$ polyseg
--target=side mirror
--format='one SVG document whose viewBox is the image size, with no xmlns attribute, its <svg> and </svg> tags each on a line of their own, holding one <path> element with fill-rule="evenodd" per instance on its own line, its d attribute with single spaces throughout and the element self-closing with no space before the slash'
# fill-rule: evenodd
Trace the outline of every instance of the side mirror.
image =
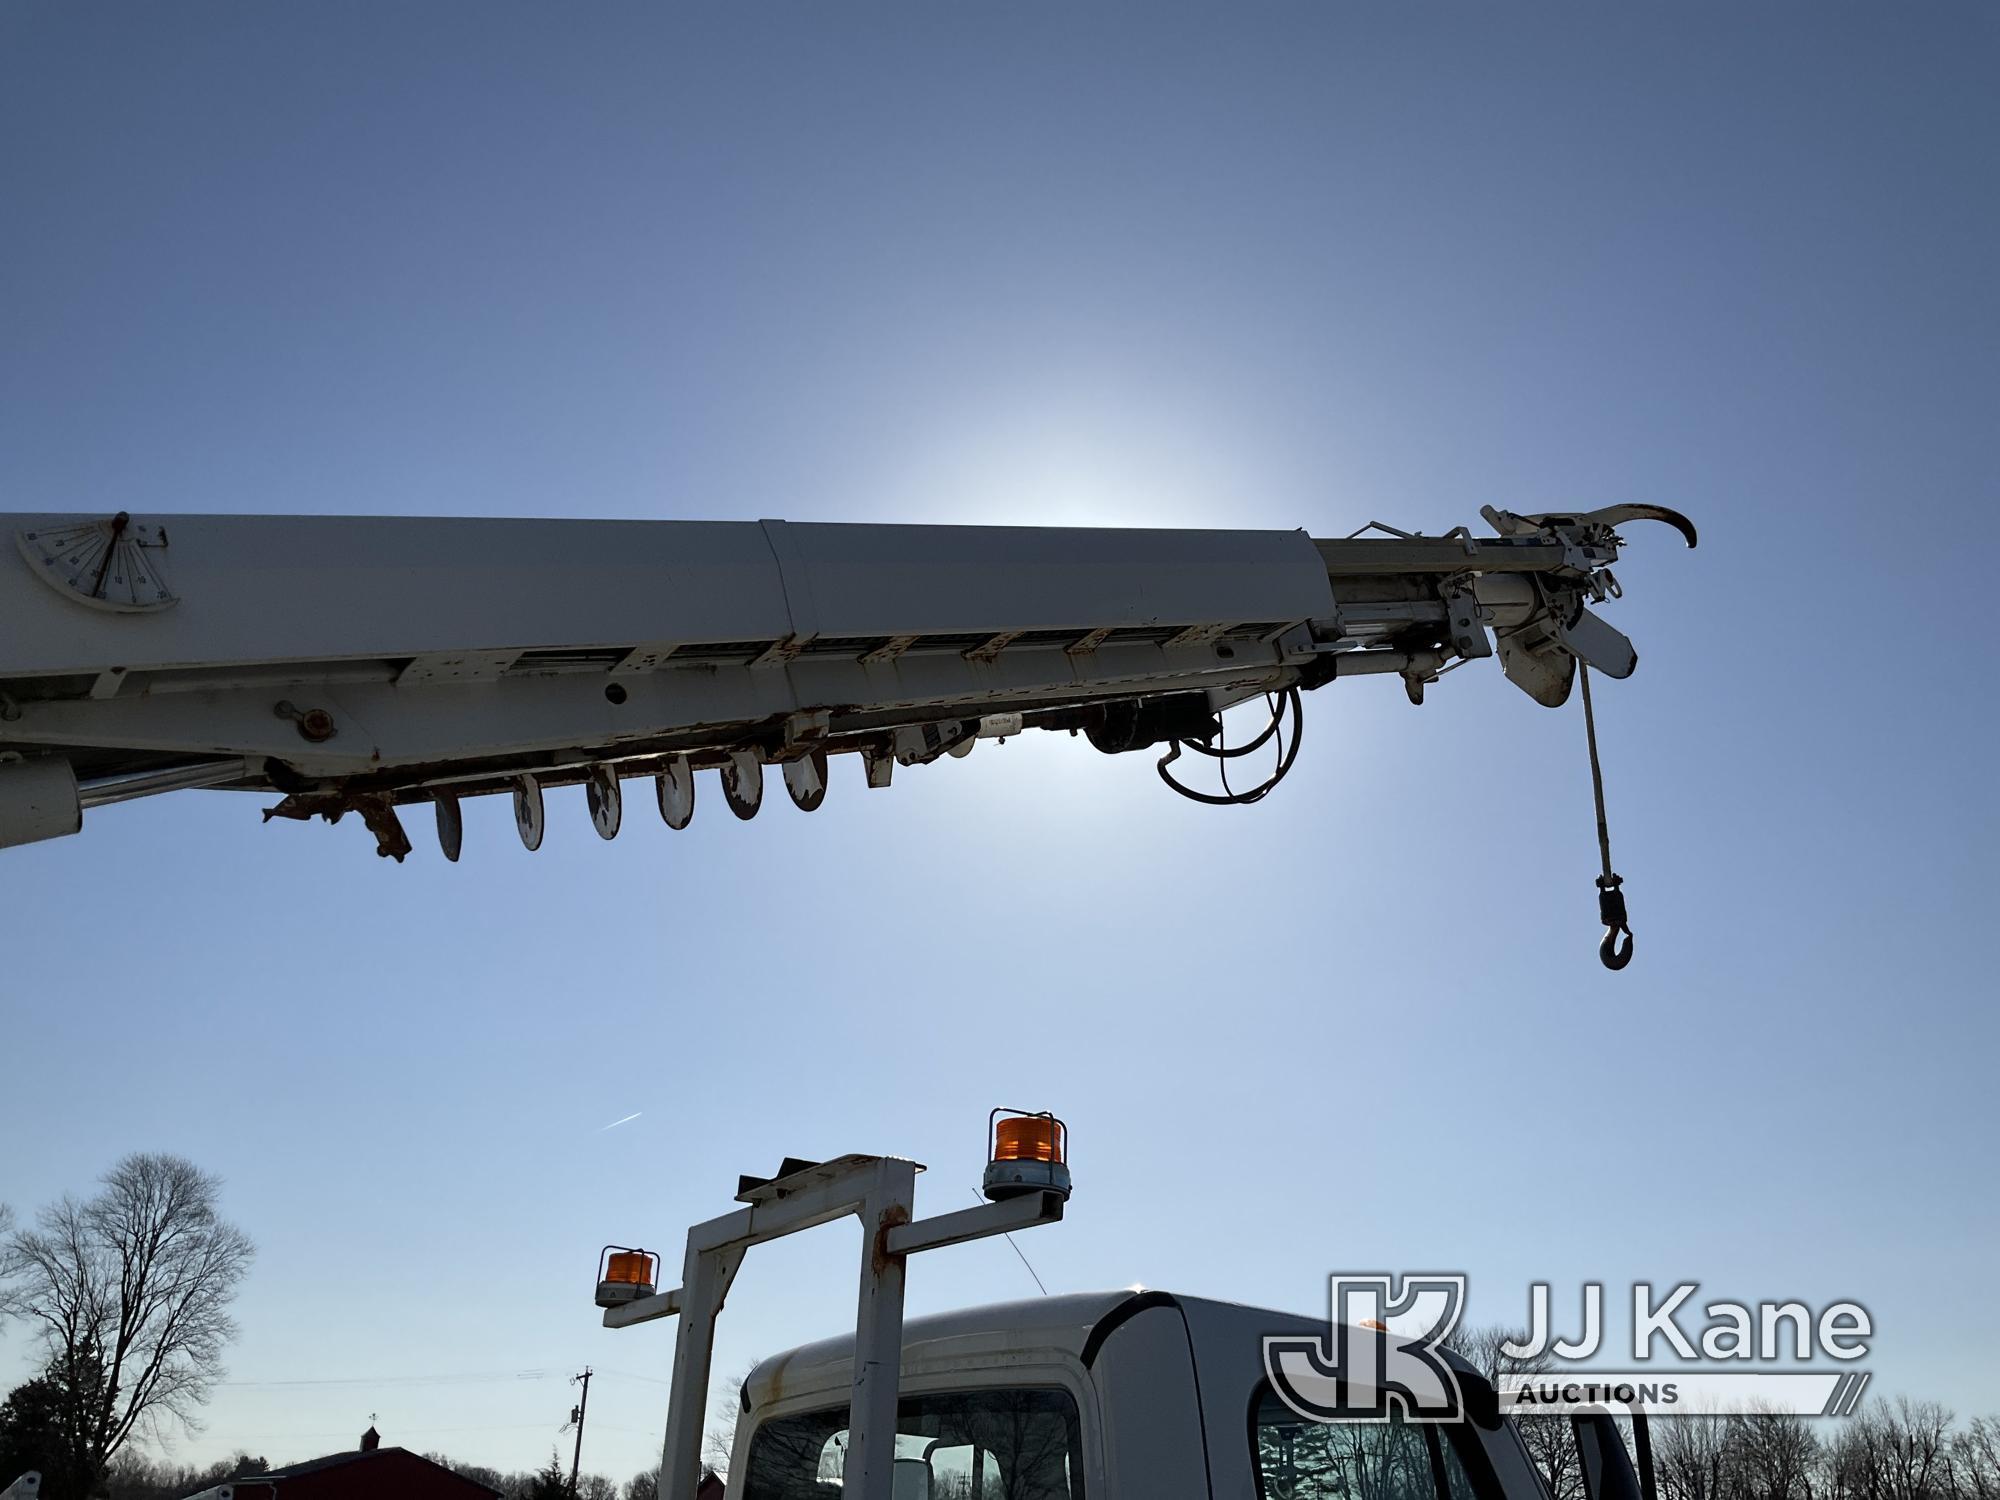
<svg viewBox="0 0 2000 1500">
<path fill-rule="evenodd" d="M 892 1500 L 933 1500 L 933 1472 L 928 1458 L 899 1457 L 894 1460 L 891 1487 Z"/>
</svg>

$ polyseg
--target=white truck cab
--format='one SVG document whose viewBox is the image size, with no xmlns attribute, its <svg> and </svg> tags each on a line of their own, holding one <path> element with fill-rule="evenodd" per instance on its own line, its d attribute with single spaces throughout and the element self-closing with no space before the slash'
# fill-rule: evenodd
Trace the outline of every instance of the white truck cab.
<svg viewBox="0 0 2000 1500">
<path fill-rule="evenodd" d="M 1262 1350 L 1267 1335 L 1324 1336 L 1326 1321 L 1156 1290 L 1127 1289 L 994 1304 L 906 1322 L 895 1443 L 894 1500 L 1404 1500 L 1544 1500 L 1545 1492 L 1513 1426 L 1485 1401 L 1491 1420 L 1433 1424 L 1308 1422 L 1276 1399 L 1265 1377 Z M 855 1340 L 847 1336 L 806 1345 L 762 1362 L 747 1379 L 728 1483 L 728 1500 L 840 1500 Z M 1461 1364 L 1461 1382 L 1483 1387 L 1482 1378 Z"/>
<path fill-rule="evenodd" d="M 1052 1114 L 997 1109 L 988 1119 L 987 1204 L 925 1218 L 914 1216 L 916 1162 L 868 1155 L 785 1161 L 773 1178 L 742 1177 L 735 1210 L 689 1228 L 679 1287 L 657 1289 L 660 1255 L 611 1245 L 600 1256 L 596 1300 L 610 1329 L 677 1319 L 672 1386 L 658 1487 L 663 1500 L 693 1500 L 698 1492 L 715 1323 L 748 1251 L 760 1243 L 853 1218 L 861 1223 L 860 1274 L 853 1332 L 764 1360 L 744 1381 L 725 1500 L 1549 1500 L 1546 1489 L 1488 1379 L 1452 1354 L 1461 1413 L 1453 1421 L 1323 1420 L 1278 1399 L 1267 1377 L 1267 1340 L 1323 1342 L 1333 1331 L 1324 1320 L 1148 1289 L 1056 1295 L 905 1321 L 902 1308 L 909 1260 L 920 1253 L 1060 1222 L 1071 1194 L 1067 1128 Z M 1656 1500 L 1643 1417 L 1633 1420 L 1637 1470 L 1610 1415 L 1573 1419 L 1587 1500 Z M 1330 1412 L 1376 1410 L 1346 1401 Z"/>
</svg>

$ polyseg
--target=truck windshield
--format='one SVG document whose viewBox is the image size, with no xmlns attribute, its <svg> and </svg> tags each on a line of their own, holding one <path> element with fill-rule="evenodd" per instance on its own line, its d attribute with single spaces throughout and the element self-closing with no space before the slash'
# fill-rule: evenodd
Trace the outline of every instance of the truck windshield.
<svg viewBox="0 0 2000 1500">
<path fill-rule="evenodd" d="M 899 1403 L 894 1500 L 1079 1500 L 1083 1493 L 1079 1421 L 1075 1403 L 1066 1392 L 1054 1389 L 988 1389 L 907 1397 Z M 756 1429 L 748 1457 L 744 1500 L 838 1500 L 848 1440 L 847 1407 L 843 1405 L 770 1419 Z"/>
<path fill-rule="evenodd" d="M 1284 1405 L 1265 1382 L 1252 1402 L 1252 1441 L 1260 1500 L 1477 1500 L 1477 1492 L 1456 1447 L 1466 1434 L 1455 1430 L 1464 1424 L 1406 1424 L 1398 1417 L 1386 1422 L 1318 1422 L 1305 1420 Z"/>
</svg>

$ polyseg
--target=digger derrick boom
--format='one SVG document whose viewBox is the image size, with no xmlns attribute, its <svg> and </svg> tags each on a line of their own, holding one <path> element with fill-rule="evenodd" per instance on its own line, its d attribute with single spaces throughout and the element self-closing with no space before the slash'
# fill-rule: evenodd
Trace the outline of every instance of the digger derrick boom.
<svg viewBox="0 0 2000 1500">
<path fill-rule="evenodd" d="M 196 786 L 280 793 L 285 817 L 361 815 L 387 855 L 406 852 L 394 808 L 433 801 L 452 855 L 458 797 L 512 791 L 524 838 L 539 842 L 540 788 L 584 781 L 600 833 L 616 833 L 619 780 L 655 774 L 670 824 L 694 768 L 716 767 L 738 815 L 755 812 L 764 765 L 779 767 L 795 803 L 817 807 L 829 754 L 861 752 L 871 785 L 887 785 L 893 770 L 1028 728 L 1083 730 L 1101 750 L 1202 743 L 1220 710 L 1249 698 L 1314 689 L 1340 676 L 1395 673 L 1414 697 L 1447 666 L 1498 651 L 1508 675 L 1542 703 L 1563 702 L 1578 658 L 1617 677 L 1632 670 L 1631 644 L 1585 606 L 1616 594 L 1617 524 L 1658 518 L 1694 534 L 1674 512 L 1617 507 L 1573 515 L 1524 517 L 1488 510 L 1498 537 L 1385 535 L 1316 541 L 1303 532 L 1073 529 L 750 522 L 497 520 L 246 516 L 0 516 L 15 545 L 0 550 L 0 846 L 77 831 L 85 807 Z"/>
</svg>

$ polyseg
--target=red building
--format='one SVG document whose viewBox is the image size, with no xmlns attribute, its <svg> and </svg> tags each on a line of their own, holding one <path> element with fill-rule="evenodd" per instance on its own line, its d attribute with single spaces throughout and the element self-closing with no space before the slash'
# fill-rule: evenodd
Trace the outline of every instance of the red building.
<svg viewBox="0 0 2000 1500">
<path fill-rule="evenodd" d="M 401 1447 L 382 1448 L 372 1427 L 358 1450 L 337 1453 L 229 1482 L 205 1492 L 193 1500 L 350 1500 L 364 1496 L 371 1500 L 501 1500 L 500 1492 Z"/>
</svg>

